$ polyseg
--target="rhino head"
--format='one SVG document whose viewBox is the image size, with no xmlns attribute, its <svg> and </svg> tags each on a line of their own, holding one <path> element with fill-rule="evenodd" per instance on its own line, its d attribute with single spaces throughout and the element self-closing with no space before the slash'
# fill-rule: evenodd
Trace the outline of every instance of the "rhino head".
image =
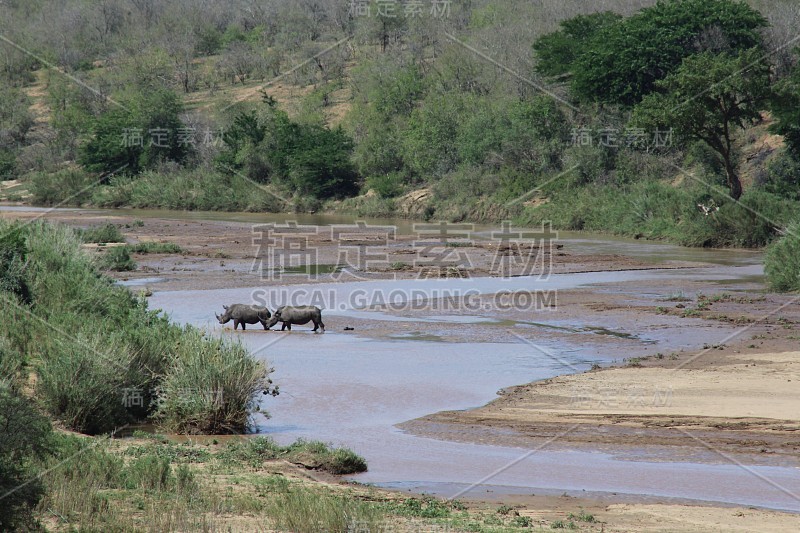
<svg viewBox="0 0 800 533">
<path fill-rule="evenodd" d="M 224 310 L 225 308 L 225 313 L 221 315 L 215 313 L 215 316 L 220 324 L 224 324 L 231 320 L 230 311 L 228 307 L 228 306 L 223 305 Z"/>
</svg>

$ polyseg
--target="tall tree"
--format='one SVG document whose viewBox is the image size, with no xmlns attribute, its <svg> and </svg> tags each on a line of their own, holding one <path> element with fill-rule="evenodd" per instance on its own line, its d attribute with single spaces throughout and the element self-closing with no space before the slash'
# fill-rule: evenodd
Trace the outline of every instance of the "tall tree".
<svg viewBox="0 0 800 533">
<path fill-rule="evenodd" d="M 758 120 L 770 94 L 769 65 L 761 57 L 759 49 L 750 49 L 735 56 L 706 52 L 686 58 L 676 72 L 655 84 L 658 92 L 648 95 L 634 110 L 632 122 L 636 125 L 647 129 L 672 128 L 679 137 L 689 140 L 702 140 L 718 154 L 725 170 L 731 197 L 738 200 L 742 193 L 742 186 L 737 172 L 733 144 L 735 130 Z"/>
<path fill-rule="evenodd" d="M 573 65 L 572 91 L 577 98 L 584 101 L 634 105 L 655 88 L 657 82 L 675 71 L 685 57 L 707 50 L 735 52 L 761 46 L 760 30 L 768 24 L 760 13 L 743 2 L 731 0 L 662 0 L 655 5 L 617 23 L 608 25 L 596 33 L 584 52 L 578 55 Z"/>
</svg>

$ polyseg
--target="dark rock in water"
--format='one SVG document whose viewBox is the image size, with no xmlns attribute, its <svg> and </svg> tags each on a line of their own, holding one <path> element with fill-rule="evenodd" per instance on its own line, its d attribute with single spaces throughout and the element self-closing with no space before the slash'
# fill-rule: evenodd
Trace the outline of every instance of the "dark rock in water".
<svg viewBox="0 0 800 533">
<path fill-rule="evenodd" d="M 352 327 L 347 326 L 349 327 L 344 327 L 344 331 L 352 331 L 355 329 Z"/>
</svg>

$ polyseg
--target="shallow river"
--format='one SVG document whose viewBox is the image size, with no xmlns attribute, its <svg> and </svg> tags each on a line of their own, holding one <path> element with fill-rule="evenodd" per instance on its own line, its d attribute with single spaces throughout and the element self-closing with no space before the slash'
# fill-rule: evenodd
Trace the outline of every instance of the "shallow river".
<svg viewBox="0 0 800 533">
<path fill-rule="evenodd" d="M 300 437 L 323 440 L 351 448 L 368 459 L 369 471 L 352 479 L 380 486 L 452 497 L 470 489 L 463 497 L 497 497 L 508 494 L 568 493 L 574 495 L 610 493 L 633 498 L 651 497 L 722 502 L 800 511 L 800 474 L 796 468 L 773 466 L 742 466 L 710 456 L 703 463 L 683 462 L 676 457 L 630 456 L 560 449 L 557 442 L 535 450 L 488 445 L 455 443 L 414 436 L 395 428 L 396 424 L 438 411 L 477 407 L 495 398 L 499 388 L 586 369 L 593 363 L 608 364 L 611 358 L 602 351 L 550 340 L 546 347 L 554 356 L 547 355 L 512 337 L 505 342 L 463 343 L 408 339 L 371 339 L 330 329 L 325 335 L 312 335 L 307 327 L 298 327 L 290 334 L 255 332 L 240 336 L 254 352 L 276 368 L 274 378 L 283 391 L 279 397 L 263 402 L 273 418 L 258 420 L 259 430 L 284 444 Z M 414 288 L 415 294 L 467 287 L 486 295 L 507 289 L 563 289 L 630 280 L 705 279 L 714 281 L 756 279 L 763 273 L 756 254 L 683 249 L 673 246 L 580 236 L 570 240 L 570 247 L 600 253 L 623 253 L 652 258 L 696 260 L 718 263 L 714 267 L 686 270 L 662 270 L 555 275 L 544 281 L 521 278 L 510 279 L 378 281 L 291 287 L 297 291 L 317 289 L 336 301 L 325 314 L 388 321 L 409 319 L 353 307 L 351 295 Z M 210 316 L 223 302 L 250 301 L 251 289 L 157 292 L 151 298 L 151 305 L 166 310 L 175 320 L 219 330 Z M 689 332 L 679 340 L 654 328 L 642 339 L 653 342 L 660 350 L 682 348 L 681 342 L 698 343 Z M 469 316 L 445 314 L 425 320 L 491 323 L 494 318 L 478 311 Z M 731 331 L 700 327 L 705 342 L 719 342 Z M 424 330 L 426 325 L 413 324 L 409 329 Z"/>
<path fill-rule="evenodd" d="M 800 472 L 797 468 L 774 466 L 743 466 L 710 455 L 703 463 L 681 461 L 675 457 L 619 455 L 563 449 L 556 442 L 534 449 L 448 442 L 414 436 L 395 428 L 397 424 L 442 410 L 468 409 L 486 404 L 504 387 L 587 369 L 593 363 L 608 364 L 612 358 L 605 349 L 549 338 L 543 344 L 550 356 L 513 337 L 501 341 L 476 343 L 438 342 L 419 337 L 374 339 L 330 329 L 325 335 L 312 335 L 303 325 L 290 334 L 258 331 L 237 334 L 255 353 L 277 369 L 273 377 L 283 393 L 262 403 L 273 418 L 257 417 L 259 431 L 285 444 L 301 437 L 347 446 L 368 459 L 369 471 L 352 479 L 380 486 L 446 496 L 489 497 L 546 493 L 580 495 L 612 493 L 625 497 L 712 501 L 800 511 Z M 619 281 L 701 279 L 712 281 L 758 279 L 762 274 L 759 253 L 692 249 L 630 240 L 561 233 L 571 250 L 583 253 L 617 253 L 656 261 L 681 260 L 714 263 L 714 267 L 686 270 L 661 270 L 553 275 L 546 281 L 523 278 L 504 279 L 385 281 L 291 286 L 293 291 L 320 290 L 331 300 L 325 314 L 390 322 L 410 319 L 356 308 L 353 296 L 414 289 L 415 293 L 468 288 L 486 295 L 509 289 L 567 289 Z M 212 316 L 222 303 L 250 301 L 252 289 L 155 292 L 150 299 L 152 308 L 163 308 L 174 320 L 220 331 Z M 353 223 L 346 217 L 175 212 L 132 210 L 101 212 L 110 216 L 156 217 L 187 220 L 224 220 L 246 223 L 283 222 L 288 219 L 314 224 Z M 640 337 L 662 352 L 697 345 L 699 339 L 711 343 L 720 341 L 733 330 L 713 328 L 692 320 L 680 338 L 654 327 Z M 436 321 L 491 324 L 496 318 L 479 310 L 467 316 L 451 314 L 426 317 L 426 324 L 409 324 L 409 330 L 423 330 Z M 400 233 L 413 229 L 408 222 L 370 221 L 397 224 Z M 597 326 L 613 328 L 615 324 L 569 324 L 574 327 Z M 513 327 L 538 327 L 529 322 Z"/>
</svg>

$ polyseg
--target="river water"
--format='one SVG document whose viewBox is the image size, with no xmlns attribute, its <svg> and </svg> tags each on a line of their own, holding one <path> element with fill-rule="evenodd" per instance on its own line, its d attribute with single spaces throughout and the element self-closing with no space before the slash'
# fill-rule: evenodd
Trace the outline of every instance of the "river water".
<svg viewBox="0 0 800 533">
<path fill-rule="evenodd" d="M 452 497 L 485 478 L 491 477 L 465 494 L 474 497 L 555 492 L 575 494 L 608 493 L 721 502 L 800 511 L 800 477 L 796 468 L 771 466 L 742 466 L 729 461 L 685 462 L 668 457 L 646 459 L 558 448 L 558 443 L 533 450 L 508 447 L 448 442 L 411 435 L 397 429 L 396 424 L 441 410 L 466 409 L 483 405 L 501 388 L 589 368 L 592 362 L 608 363 L 602 352 L 550 341 L 554 358 L 519 341 L 470 343 L 364 338 L 336 331 L 314 336 L 308 329 L 298 327 L 292 333 L 256 332 L 238 336 L 260 357 L 264 357 L 277 369 L 273 377 L 283 391 L 279 397 L 263 402 L 273 418 L 258 420 L 259 430 L 285 444 L 297 438 L 318 439 L 349 447 L 367 458 L 369 471 L 352 479 L 385 487 Z M 624 280 L 706 279 L 734 279 L 759 275 L 759 265 L 715 267 L 688 271 L 663 270 L 554 275 L 546 283 L 551 288 L 564 289 Z M 218 329 L 208 318 L 221 302 L 248 301 L 251 289 L 155 292 L 150 305 L 164 309 L 177 321 Z M 347 293 L 354 290 L 379 291 L 387 289 L 387 282 L 371 282 L 313 285 L 314 289 L 337 293 L 341 302 L 348 302 Z M 486 277 L 470 285 L 487 294 L 515 284 L 525 286 L 525 279 L 505 280 Z M 399 320 L 393 315 L 349 308 L 346 303 L 326 314 L 357 317 L 367 314 L 374 320 Z M 444 285 L 457 289 L 462 280 L 414 280 L 415 289 L 435 292 Z M 703 331 L 708 342 L 720 342 L 730 331 L 717 329 Z M 676 347 L 668 334 L 660 338 L 651 332 L 660 349 Z M 477 315 L 456 319 L 491 322 L 491 318 Z M 391 282 L 393 290 L 404 282 Z M 313 288 L 298 285 L 297 290 Z"/>
<path fill-rule="evenodd" d="M 792 467 L 742 465 L 718 457 L 701 463 L 668 456 L 647 458 L 562 448 L 556 442 L 532 449 L 441 441 L 407 434 L 395 425 L 437 411 L 475 408 L 492 400 L 500 388 L 587 369 L 592 363 L 607 364 L 612 358 L 602 349 L 548 336 L 541 351 L 513 337 L 492 342 L 443 342 L 420 336 L 377 338 L 330 330 L 324 335 L 313 335 L 308 328 L 298 327 L 291 333 L 254 331 L 238 335 L 255 354 L 276 368 L 273 378 L 283 391 L 279 397 L 263 400 L 263 408 L 271 412 L 271 419 L 257 414 L 258 431 L 286 444 L 300 437 L 346 446 L 368 459 L 369 471 L 351 479 L 379 486 L 445 496 L 486 497 L 567 492 L 572 495 L 611 494 L 629 497 L 708 501 L 800 511 L 800 471 Z M 360 308 L 357 302 L 385 292 L 437 295 L 443 290 L 470 290 L 489 295 L 506 290 L 545 290 L 568 289 L 626 281 L 705 280 L 714 281 L 757 280 L 763 274 L 758 252 L 691 249 L 624 239 L 560 233 L 572 252 L 622 254 L 654 261 L 679 260 L 711 263 L 709 268 L 551 275 L 546 281 L 524 278 L 503 279 L 376 281 L 291 286 L 291 290 L 324 293 L 329 300 L 325 315 L 409 323 L 409 330 L 422 331 L 438 321 L 471 323 L 480 328 L 497 320 L 490 313 L 446 314 L 417 319 Z M 149 300 L 152 308 L 162 308 L 176 321 L 220 331 L 213 317 L 222 304 L 252 299 L 252 288 L 196 291 L 156 291 Z M 194 220 L 221 220 L 248 223 L 283 222 L 289 219 L 305 224 L 353 223 L 350 217 L 177 212 L 141 210 L 114 210 L 97 214 Z M 639 337 L 664 352 L 698 342 L 691 334 L 694 327 L 708 343 L 719 342 L 734 329 L 708 328 L 699 320 L 683 319 L 680 337 L 663 328 L 647 328 Z M 381 220 L 372 223 L 396 224 L 400 233 L 414 230 L 410 222 Z M 570 324 L 614 329 L 614 324 Z M 528 323 L 510 327 L 537 327 Z"/>
</svg>

